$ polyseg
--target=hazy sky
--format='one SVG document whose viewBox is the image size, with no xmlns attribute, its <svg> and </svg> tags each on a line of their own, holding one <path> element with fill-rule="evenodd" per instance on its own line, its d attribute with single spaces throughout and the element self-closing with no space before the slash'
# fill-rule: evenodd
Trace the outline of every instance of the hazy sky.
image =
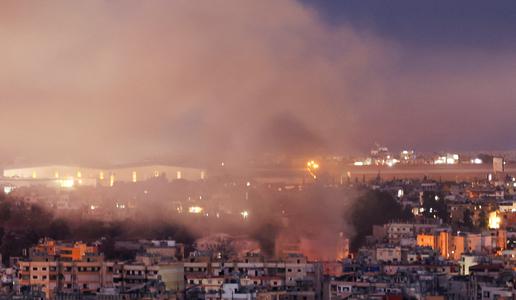
<svg viewBox="0 0 516 300">
<path fill-rule="evenodd" d="M 395 148 L 412 147 L 419 151 L 516 148 L 516 1 L 510 1 L 235 1 L 7 1 L 0 1 L 0 131 L 2 138 L 0 153 L 4 160 L 120 162 L 159 157 L 208 157 L 214 160 L 243 157 L 267 152 L 296 153 L 323 151 L 338 153 L 366 150 L 376 141 Z"/>
</svg>

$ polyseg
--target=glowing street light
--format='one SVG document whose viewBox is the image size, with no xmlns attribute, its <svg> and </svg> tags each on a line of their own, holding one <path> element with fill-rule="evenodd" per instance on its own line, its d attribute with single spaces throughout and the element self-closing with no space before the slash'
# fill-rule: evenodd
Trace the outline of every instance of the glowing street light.
<svg viewBox="0 0 516 300">
<path fill-rule="evenodd" d="M 317 177 L 316 172 L 319 168 L 319 164 L 313 160 L 311 160 L 307 162 L 306 166 L 307 170 L 314 179 L 318 178 Z"/>
<path fill-rule="evenodd" d="M 203 208 L 198 206 L 191 206 L 193 207 L 189 207 L 188 212 L 189 210 L 189 213 L 195 214 L 199 214 L 203 212 Z"/>
</svg>

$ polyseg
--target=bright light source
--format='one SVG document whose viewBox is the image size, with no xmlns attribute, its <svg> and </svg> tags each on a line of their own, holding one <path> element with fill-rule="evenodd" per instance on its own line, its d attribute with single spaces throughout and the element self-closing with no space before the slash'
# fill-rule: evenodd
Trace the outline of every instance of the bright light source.
<svg viewBox="0 0 516 300">
<path fill-rule="evenodd" d="M 74 185 L 74 180 L 73 178 L 69 178 L 67 179 L 63 179 L 58 181 L 60 186 L 60 187 L 65 188 L 72 188 Z"/>
<path fill-rule="evenodd" d="M 196 206 L 191 206 L 193 207 L 189 207 L 188 211 L 190 212 L 188 213 L 198 214 L 202 213 L 203 209 L 202 207 Z"/>
<path fill-rule="evenodd" d="M 362 166 L 365 164 L 361 161 L 357 161 L 353 163 L 355 167 L 356 166 Z"/>
<path fill-rule="evenodd" d="M 398 163 L 399 161 L 399 160 L 392 158 L 387 159 L 385 162 L 387 165 L 387 166 L 392 167 Z"/>
<path fill-rule="evenodd" d="M 3 188 L 5 194 L 8 194 L 12 192 L 13 188 L 12 186 L 4 186 L 4 190 Z"/>
<path fill-rule="evenodd" d="M 496 211 L 494 211 L 489 214 L 489 216 L 488 227 L 491 229 L 499 229 L 500 227 L 501 219 L 498 215 Z"/>
<path fill-rule="evenodd" d="M 137 175 L 136 171 L 132 171 L 132 182 L 135 183 L 137 182 Z"/>
<path fill-rule="evenodd" d="M 307 163 L 307 167 L 314 169 L 318 169 L 319 168 L 319 164 L 313 160 L 312 160 L 308 162 Z"/>
<path fill-rule="evenodd" d="M 475 159 L 471 159 L 471 163 L 474 164 L 481 164 L 483 163 L 482 159 L 478 158 L 473 158 Z"/>
<path fill-rule="evenodd" d="M 240 213 L 243 218 L 246 219 L 248 218 L 249 214 L 250 213 L 246 210 L 245 210 Z"/>
<path fill-rule="evenodd" d="M 250 187 L 251 185 L 252 184 L 248 181 L 246 184 L 247 187 Z"/>
<path fill-rule="evenodd" d="M 438 157 L 435 161 L 434 159 L 434 164 L 446 164 L 447 162 L 447 160 L 445 156 L 442 156 Z"/>
<path fill-rule="evenodd" d="M 317 177 L 315 173 L 315 171 L 319 168 L 319 164 L 313 160 L 309 161 L 308 161 L 306 165 L 307 165 L 307 170 L 314 179 L 318 178 Z"/>
</svg>

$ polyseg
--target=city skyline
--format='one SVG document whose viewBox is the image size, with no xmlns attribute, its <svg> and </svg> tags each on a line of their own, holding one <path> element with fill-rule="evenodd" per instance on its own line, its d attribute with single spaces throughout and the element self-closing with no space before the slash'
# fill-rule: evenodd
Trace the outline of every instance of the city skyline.
<svg viewBox="0 0 516 300">
<path fill-rule="evenodd" d="M 0 0 L 0 299 L 55 300 L 77 299 L 92 300 L 344 300 L 371 299 L 394 300 L 515 300 L 516 291 L 516 48 L 516 0 L 204 0 Z"/>
</svg>

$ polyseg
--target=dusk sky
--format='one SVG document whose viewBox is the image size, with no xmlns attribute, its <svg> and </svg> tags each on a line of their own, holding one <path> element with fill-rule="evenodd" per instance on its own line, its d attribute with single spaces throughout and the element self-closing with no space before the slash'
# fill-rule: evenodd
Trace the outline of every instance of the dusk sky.
<svg viewBox="0 0 516 300">
<path fill-rule="evenodd" d="M 1 159 L 5 160 L 123 162 L 159 157 L 220 159 L 245 157 L 265 153 L 354 153 L 368 150 L 376 141 L 394 149 L 413 148 L 419 151 L 457 150 L 516 150 L 516 1 L 351 1 L 1 1 L 0 6 L 0 100 Z"/>
</svg>

